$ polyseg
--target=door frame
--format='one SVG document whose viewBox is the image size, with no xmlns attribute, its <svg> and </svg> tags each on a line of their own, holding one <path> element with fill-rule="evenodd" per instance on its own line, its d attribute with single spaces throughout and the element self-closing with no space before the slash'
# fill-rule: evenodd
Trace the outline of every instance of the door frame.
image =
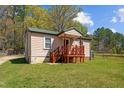
<svg viewBox="0 0 124 93">
<path fill-rule="evenodd" d="M 65 38 L 64 41 L 64 46 L 66 44 L 66 40 L 68 40 L 68 45 L 70 45 L 70 38 Z"/>
</svg>

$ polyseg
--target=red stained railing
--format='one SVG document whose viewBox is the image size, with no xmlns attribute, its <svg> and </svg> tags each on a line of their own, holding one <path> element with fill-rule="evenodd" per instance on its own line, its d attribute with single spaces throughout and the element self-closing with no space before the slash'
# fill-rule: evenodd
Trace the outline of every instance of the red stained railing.
<svg viewBox="0 0 124 93">
<path fill-rule="evenodd" d="M 62 56 L 64 60 L 67 56 L 76 57 L 81 57 L 82 59 L 82 56 L 84 60 L 84 46 L 83 45 L 79 46 L 75 45 L 76 46 L 73 45 L 71 46 L 62 46 L 57 48 L 56 50 L 52 51 L 50 56 L 51 60 L 52 63 L 56 63 Z"/>
</svg>

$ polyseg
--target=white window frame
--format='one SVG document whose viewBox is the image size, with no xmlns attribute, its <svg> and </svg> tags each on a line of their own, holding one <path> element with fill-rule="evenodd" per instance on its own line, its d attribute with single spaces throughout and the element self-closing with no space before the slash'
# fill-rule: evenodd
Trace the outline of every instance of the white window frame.
<svg viewBox="0 0 124 93">
<path fill-rule="evenodd" d="M 52 47 L 53 38 L 49 37 L 44 37 L 44 49 L 51 49 Z M 46 42 L 46 38 L 50 38 L 51 40 L 51 48 L 46 48 L 46 44 L 45 46 Z"/>
</svg>

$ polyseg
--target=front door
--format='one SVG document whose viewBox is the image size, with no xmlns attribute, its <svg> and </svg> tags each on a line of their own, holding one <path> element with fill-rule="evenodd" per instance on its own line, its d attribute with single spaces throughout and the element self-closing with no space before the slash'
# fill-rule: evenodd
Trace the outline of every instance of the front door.
<svg viewBox="0 0 124 93">
<path fill-rule="evenodd" d="M 68 46 L 70 42 L 69 43 L 69 39 L 65 39 L 64 41 L 64 45 L 67 46 Z"/>
</svg>

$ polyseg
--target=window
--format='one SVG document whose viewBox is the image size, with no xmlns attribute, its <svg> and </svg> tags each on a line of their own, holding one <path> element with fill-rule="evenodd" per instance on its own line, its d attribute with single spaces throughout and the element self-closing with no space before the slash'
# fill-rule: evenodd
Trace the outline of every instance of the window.
<svg viewBox="0 0 124 93">
<path fill-rule="evenodd" d="M 45 44 L 44 48 L 46 49 L 50 49 L 51 47 L 51 38 L 46 37 L 48 38 L 46 38 L 45 36 Z"/>
</svg>

